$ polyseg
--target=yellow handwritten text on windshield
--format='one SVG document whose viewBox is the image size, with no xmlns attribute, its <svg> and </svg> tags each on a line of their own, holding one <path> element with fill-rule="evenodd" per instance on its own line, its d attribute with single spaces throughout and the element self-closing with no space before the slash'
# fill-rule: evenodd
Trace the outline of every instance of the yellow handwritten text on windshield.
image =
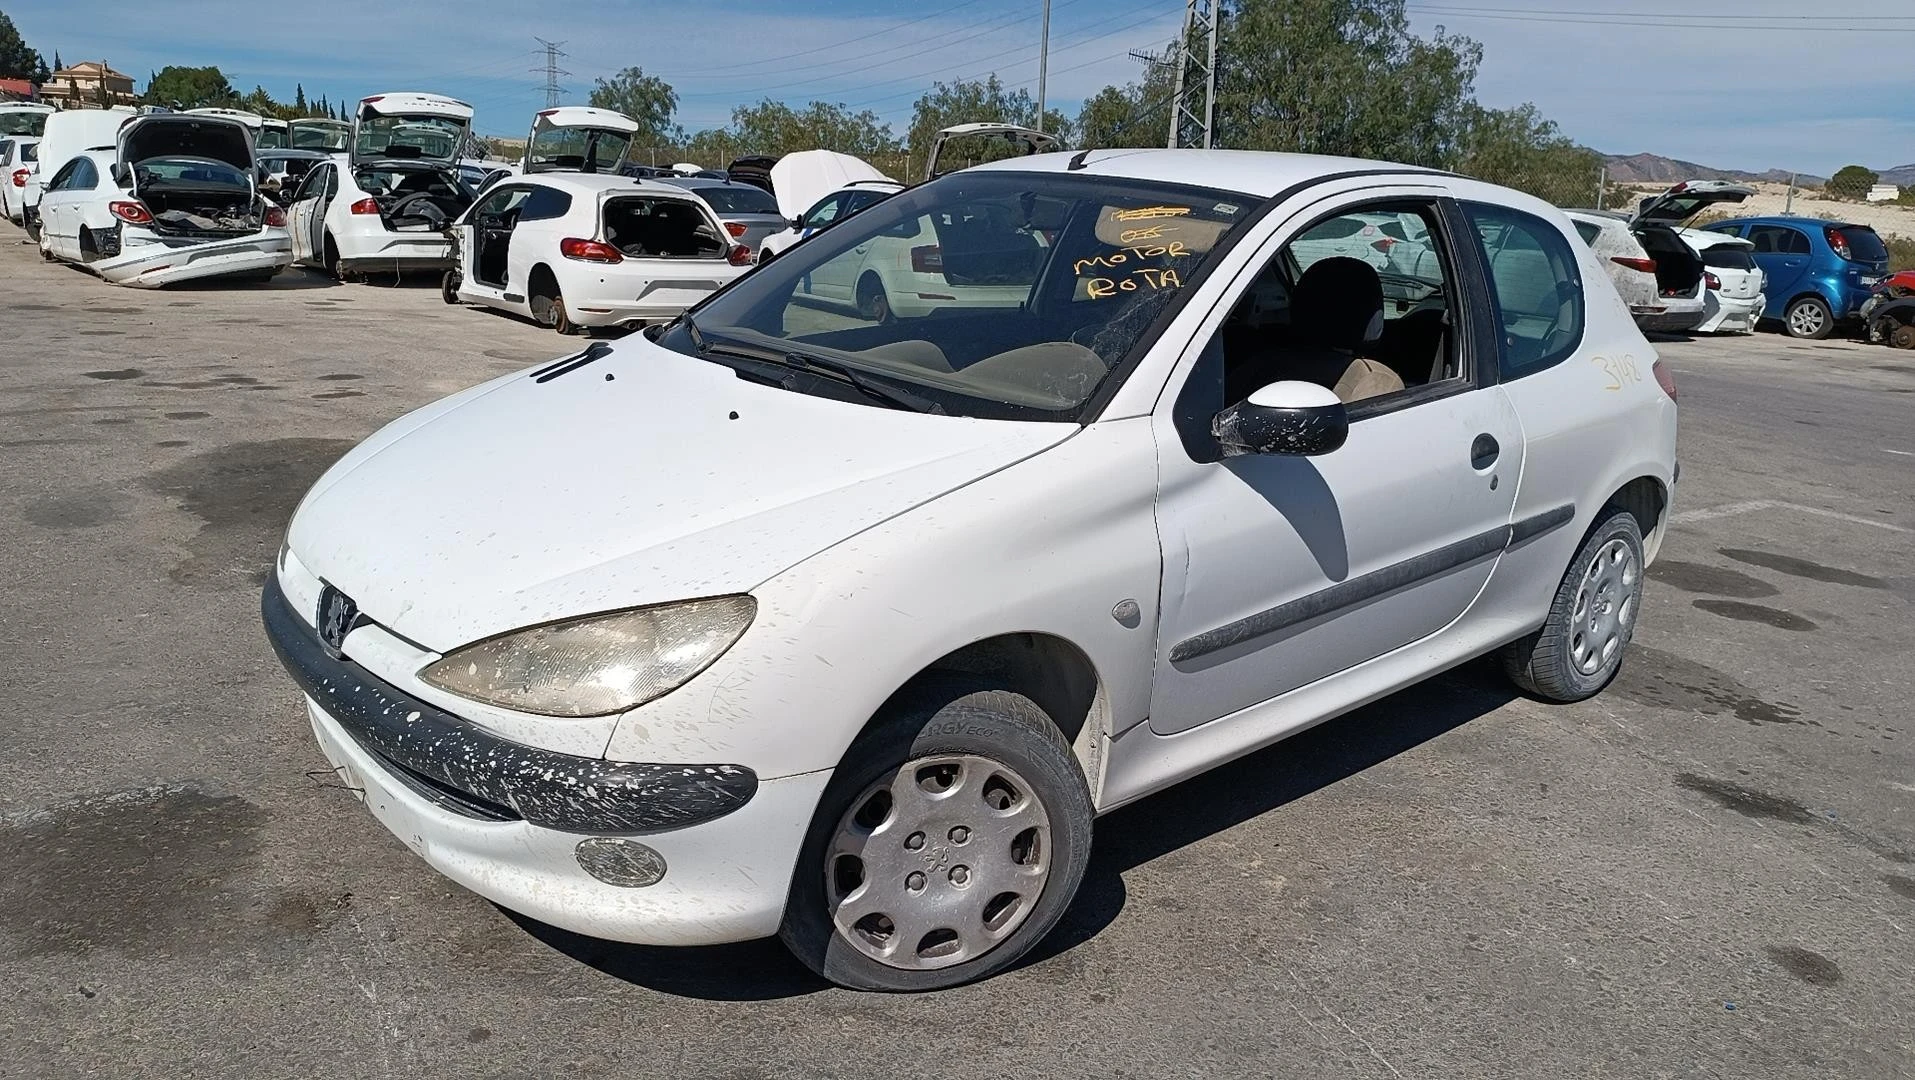
<svg viewBox="0 0 1915 1080">
<path fill-rule="evenodd" d="M 1112 216 L 1115 221 L 1127 222 L 1187 216 L 1192 213 L 1191 208 L 1175 206 L 1157 206 L 1123 210 L 1114 210 Z"/>
<path fill-rule="evenodd" d="M 1188 257 L 1189 253 L 1181 241 L 1172 241 L 1164 245 L 1144 248 L 1129 247 L 1108 254 L 1076 260 L 1073 265 L 1073 273 L 1081 277 L 1088 270 L 1092 271 L 1113 269 L 1133 261 L 1155 258 L 1179 258 Z"/>
<path fill-rule="evenodd" d="M 1115 296 L 1122 292 L 1134 292 L 1141 288 L 1152 290 L 1166 290 L 1179 288 L 1182 282 L 1174 269 L 1139 268 L 1128 276 L 1120 278 L 1091 278 L 1086 281 L 1089 299 L 1099 299 Z"/>
</svg>

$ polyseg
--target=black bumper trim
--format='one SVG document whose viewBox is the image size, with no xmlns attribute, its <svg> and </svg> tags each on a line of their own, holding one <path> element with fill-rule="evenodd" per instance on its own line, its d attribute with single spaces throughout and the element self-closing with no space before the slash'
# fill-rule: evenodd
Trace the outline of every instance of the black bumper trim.
<svg viewBox="0 0 1915 1080">
<path fill-rule="evenodd" d="M 499 812 L 480 813 L 463 801 L 509 809 L 529 823 L 558 831 L 598 835 L 642 835 L 684 828 L 719 818 L 742 807 L 756 794 L 757 775 L 743 766 L 622 763 L 559 753 L 506 740 L 402 691 L 347 659 L 334 659 L 325 652 L 313 628 L 293 610 L 274 576 L 269 578 L 262 595 L 262 618 L 269 640 L 294 681 L 364 749 L 384 764 L 394 780 L 418 793 L 424 784 L 440 785 L 467 798 L 459 799 L 438 791 L 432 801 L 449 810 L 484 820 L 500 820 Z"/>
</svg>

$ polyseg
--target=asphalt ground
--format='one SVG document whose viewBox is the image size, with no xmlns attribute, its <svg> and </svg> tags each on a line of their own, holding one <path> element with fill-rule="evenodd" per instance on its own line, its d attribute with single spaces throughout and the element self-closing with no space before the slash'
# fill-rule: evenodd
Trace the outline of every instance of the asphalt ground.
<svg viewBox="0 0 1915 1080">
<path fill-rule="evenodd" d="M 259 585 L 291 508 L 324 466 L 383 423 L 446 392 L 568 351 L 550 331 L 442 303 L 433 287 L 339 286 L 293 272 L 269 287 L 120 290 L 39 258 L 0 223 L 0 1077 L 1312 1077 L 1915 1077 L 1915 353 L 1773 336 L 1657 343 L 1681 383 L 1683 485 L 1628 665 L 1611 690 L 1583 706 L 1550 707 L 1518 697 L 1491 664 L 1473 664 L 1102 819 L 1085 889 L 1059 931 L 1025 964 L 984 984 L 917 998 L 850 994 L 819 984 L 772 942 L 675 952 L 596 943 L 514 917 L 438 878 L 334 784 L 257 623 Z"/>
</svg>

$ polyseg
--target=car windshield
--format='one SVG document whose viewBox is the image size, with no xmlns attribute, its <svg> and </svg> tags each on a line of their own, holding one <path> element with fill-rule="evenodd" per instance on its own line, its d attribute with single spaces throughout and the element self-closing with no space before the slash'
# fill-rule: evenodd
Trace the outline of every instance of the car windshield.
<svg viewBox="0 0 1915 1080">
<path fill-rule="evenodd" d="M 624 157 L 631 142 L 630 136 L 608 130 L 559 127 L 537 132 L 528 148 L 528 162 L 535 169 L 594 172 L 612 172 Z"/>
<path fill-rule="evenodd" d="M 417 158 L 449 160 L 455 156 L 457 147 L 465 132 L 465 126 L 458 121 L 436 117 L 414 116 L 378 116 L 359 124 L 355 151 L 360 157 Z"/>
<path fill-rule="evenodd" d="M 39 137 L 43 135 L 48 113 L 37 110 L 0 110 L 0 136 L 26 136 Z"/>
<path fill-rule="evenodd" d="M 1834 230 L 1846 241 L 1849 249 L 1849 257 L 1856 261 L 1872 263 L 1885 261 L 1890 257 L 1886 247 L 1878 235 L 1871 227 L 1865 226 L 1848 225 L 1839 227 Z"/>
<path fill-rule="evenodd" d="M 292 148 L 336 152 L 344 151 L 347 147 L 348 131 L 344 124 L 295 123 L 289 127 L 289 140 Z"/>
<path fill-rule="evenodd" d="M 171 186 L 199 189 L 229 189 L 244 192 L 249 182 L 246 174 L 227 163 L 207 158 L 183 157 L 159 157 L 141 160 L 133 166 L 137 186 L 142 189 Z"/>
<path fill-rule="evenodd" d="M 790 367 L 812 359 L 904 387 L 945 413 L 991 418 L 1078 421 L 1087 403 L 1134 350 L 1148 346 L 1157 320 L 1227 245 L 1261 200 L 1253 196 L 1183 186 L 1050 173 L 972 172 L 953 174 L 883 201 L 753 271 L 657 339 L 668 348 L 724 363 L 744 354 Z M 778 384 L 806 391 L 819 381 L 786 378 Z M 766 375 L 762 365 L 742 375 Z"/>
<path fill-rule="evenodd" d="M 284 130 L 269 127 L 261 130 L 256 137 L 256 148 L 261 150 L 285 148 L 287 144 L 287 135 Z"/>
<path fill-rule="evenodd" d="M 747 184 L 733 183 L 721 186 L 717 185 L 694 188 L 695 193 L 707 203 L 713 210 L 722 215 L 743 214 L 780 215 L 776 199 L 769 193 Z"/>
</svg>

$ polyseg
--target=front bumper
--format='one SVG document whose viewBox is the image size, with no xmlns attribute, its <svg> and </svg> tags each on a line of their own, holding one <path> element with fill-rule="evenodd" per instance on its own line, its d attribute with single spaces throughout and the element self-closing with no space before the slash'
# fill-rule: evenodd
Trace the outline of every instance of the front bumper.
<svg viewBox="0 0 1915 1080">
<path fill-rule="evenodd" d="M 769 936 L 779 928 L 799 847 L 830 773 L 825 771 L 742 785 L 749 771 L 724 767 L 627 765 L 536 750 L 495 737 L 392 688 L 348 660 L 333 660 L 320 646 L 314 631 L 287 603 L 275 579 L 268 582 L 261 608 L 274 647 L 307 696 L 307 712 L 319 747 L 340 777 L 386 828 L 446 877 L 493 902 L 551 925 L 606 940 L 673 946 L 729 943 Z M 583 870 L 575 853 L 588 823 L 617 826 L 591 835 L 633 835 L 635 824 L 646 824 L 643 842 L 663 859 L 667 871 L 655 885 L 634 888 L 606 883 Z M 505 797 L 527 797 L 526 807 L 473 805 L 473 794 L 444 783 L 444 776 L 474 776 L 473 769 L 511 778 Z M 652 772 L 658 781 L 650 786 L 569 782 L 584 770 L 615 778 Z M 564 814 L 567 828 L 535 823 L 528 817 Z M 526 752 L 561 764 L 549 776 Z M 563 799 L 536 797 L 538 790 L 566 793 Z M 494 753 L 519 765 L 500 768 Z M 687 799 L 704 810 L 686 813 Z M 397 751 L 390 740 L 403 732 Z"/>
</svg>

